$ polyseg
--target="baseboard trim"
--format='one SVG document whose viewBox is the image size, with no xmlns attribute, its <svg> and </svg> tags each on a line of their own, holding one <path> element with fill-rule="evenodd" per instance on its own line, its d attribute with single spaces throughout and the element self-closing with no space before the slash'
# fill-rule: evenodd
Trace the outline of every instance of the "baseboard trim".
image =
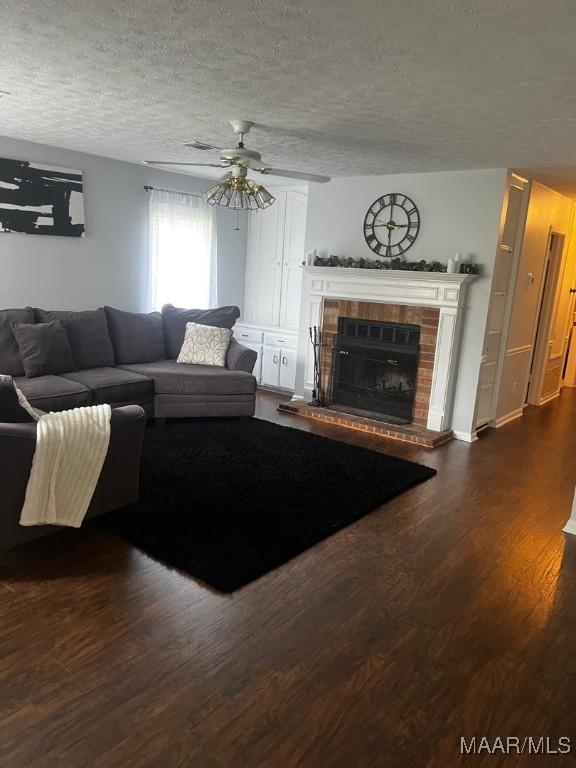
<svg viewBox="0 0 576 768">
<path fill-rule="evenodd" d="M 461 431 L 453 430 L 453 436 L 457 439 L 466 442 L 472 443 L 478 440 L 478 436 L 476 431 L 472 432 L 465 432 Z"/>
<path fill-rule="evenodd" d="M 553 393 L 550 395 L 546 396 L 540 400 L 539 405 L 542 406 L 546 404 L 559 397 L 560 395 L 560 390 L 556 391 L 558 392 Z"/>
<path fill-rule="evenodd" d="M 491 426 L 498 428 L 515 420 L 523 416 L 524 409 L 522 407 L 518 409 L 507 414 L 506 415 L 494 420 L 493 424 Z"/>
<path fill-rule="evenodd" d="M 293 393 L 293 390 L 279 387 L 275 387 L 271 385 L 257 384 L 257 388 L 266 392 L 288 395 Z"/>
<path fill-rule="evenodd" d="M 569 534 L 576 535 L 576 519 L 570 518 L 569 519 L 566 524 L 562 530 L 564 532 Z"/>
</svg>

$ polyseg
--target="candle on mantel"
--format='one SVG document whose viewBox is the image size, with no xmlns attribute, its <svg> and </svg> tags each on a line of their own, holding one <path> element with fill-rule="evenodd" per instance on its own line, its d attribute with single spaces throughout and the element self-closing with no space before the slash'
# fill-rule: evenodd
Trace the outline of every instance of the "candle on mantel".
<svg viewBox="0 0 576 768">
<path fill-rule="evenodd" d="M 447 267 L 447 273 L 460 273 L 460 265 L 462 261 L 462 254 L 458 253 L 453 257 L 449 257 Z"/>
</svg>

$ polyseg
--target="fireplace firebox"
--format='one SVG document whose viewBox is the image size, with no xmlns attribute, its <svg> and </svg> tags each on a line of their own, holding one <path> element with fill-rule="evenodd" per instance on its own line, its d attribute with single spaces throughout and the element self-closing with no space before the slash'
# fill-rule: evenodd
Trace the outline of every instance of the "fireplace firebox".
<svg viewBox="0 0 576 768">
<path fill-rule="evenodd" d="M 413 419 L 413 409 L 420 344 L 420 327 L 414 325 L 339 317 L 337 332 L 334 342 L 329 399 L 329 406 L 334 409 L 382 419 L 397 424 L 411 423 Z"/>
</svg>

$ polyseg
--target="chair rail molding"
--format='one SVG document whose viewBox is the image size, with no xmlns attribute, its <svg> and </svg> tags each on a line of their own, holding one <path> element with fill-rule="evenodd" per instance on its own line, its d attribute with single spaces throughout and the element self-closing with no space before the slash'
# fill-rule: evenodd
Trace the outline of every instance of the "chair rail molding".
<svg viewBox="0 0 576 768">
<path fill-rule="evenodd" d="M 294 399 L 310 399 L 313 386 L 313 361 L 310 348 L 308 330 L 310 326 L 321 324 L 323 301 L 328 298 L 356 301 L 438 308 L 440 312 L 438 333 L 432 378 L 431 394 L 427 426 L 429 430 L 439 431 L 450 429 L 460 339 L 467 285 L 475 276 L 462 274 L 395 270 L 374 270 L 334 267 L 303 267 L 302 296 L 298 348 L 298 365 L 296 387 Z"/>
</svg>

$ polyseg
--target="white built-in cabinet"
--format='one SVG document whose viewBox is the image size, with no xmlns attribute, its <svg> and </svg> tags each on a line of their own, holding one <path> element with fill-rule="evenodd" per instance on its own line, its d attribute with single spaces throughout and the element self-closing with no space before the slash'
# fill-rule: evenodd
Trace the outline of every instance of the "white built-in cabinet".
<svg viewBox="0 0 576 768">
<path fill-rule="evenodd" d="M 240 342 L 257 352 L 258 358 L 254 373 L 261 386 L 293 391 L 295 383 L 297 338 L 301 297 L 302 267 L 305 258 L 304 249 L 307 206 L 307 190 L 291 188 L 274 191 L 276 202 L 266 210 L 251 212 L 248 231 L 244 310 L 242 321 L 236 327 L 234 333 Z"/>
</svg>

